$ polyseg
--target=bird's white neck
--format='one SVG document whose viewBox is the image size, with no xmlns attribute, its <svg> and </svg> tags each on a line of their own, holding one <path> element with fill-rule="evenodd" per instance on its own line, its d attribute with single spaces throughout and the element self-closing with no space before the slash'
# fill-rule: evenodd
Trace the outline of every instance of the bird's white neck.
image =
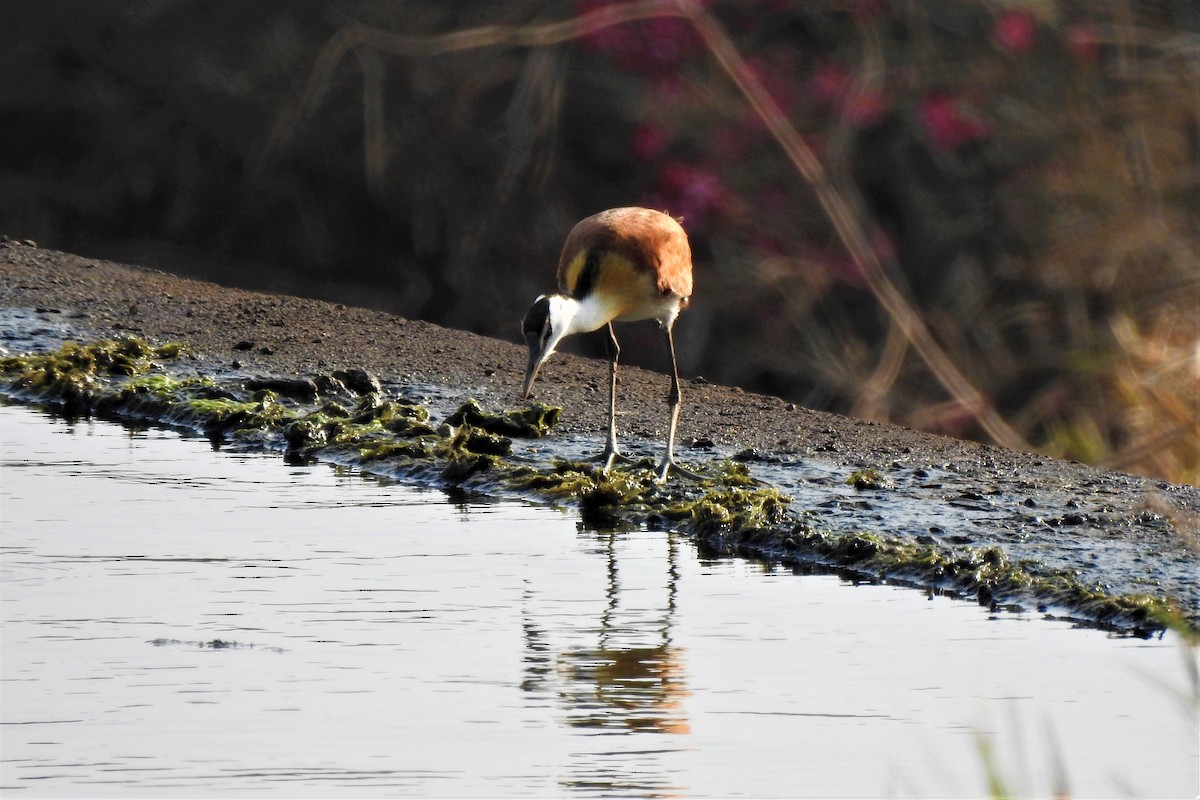
<svg viewBox="0 0 1200 800">
<path fill-rule="evenodd" d="M 561 330 L 563 336 L 594 331 L 611 321 L 614 316 L 612 309 L 592 295 L 580 300 L 562 295 L 553 295 L 550 299 L 550 315 L 553 329 L 557 332 Z"/>
</svg>

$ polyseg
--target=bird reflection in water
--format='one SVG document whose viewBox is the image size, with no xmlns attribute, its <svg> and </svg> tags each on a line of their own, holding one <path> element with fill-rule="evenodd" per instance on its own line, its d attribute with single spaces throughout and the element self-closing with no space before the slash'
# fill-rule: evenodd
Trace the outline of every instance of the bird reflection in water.
<svg viewBox="0 0 1200 800">
<path fill-rule="evenodd" d="M 586 628 L 588 638 L 594 637 L 594 644 L 556 647 L 552 642 L 560 631 L 545 631 L 527 610 L 525 617 L 526 673 L 523 689 L 555 698 L 571 727 L 595 729 L 599 732 L 648 732 L 685 735 L 691 731 L 684 707 L 687 691 L 684 649 L 670 643 L 679 576 L 676 537 L 667 534 L 666 601 L 659 608 L 624 607 L 618 560 L 619 531 L 591 532 L 599 538 L 607 564 L 606 601 L 597 626 Z M 626 596 L 645 597 L 644 587 L 625 587 Z M 571 638 L 577 640 L 584 631 L 576 630 Z"/>
</svg>

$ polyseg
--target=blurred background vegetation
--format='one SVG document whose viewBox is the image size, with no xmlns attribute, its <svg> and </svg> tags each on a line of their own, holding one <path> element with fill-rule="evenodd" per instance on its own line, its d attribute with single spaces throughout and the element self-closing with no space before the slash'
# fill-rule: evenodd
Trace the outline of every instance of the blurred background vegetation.
<svg viewBox="0 0 1200 800">
<path fill-rule="evenodd" d="M 887 311 L 814 192 L 689 19 L 659 17 L 603 28 L 555 44 L 478 46 L 451 52 L 401 55 L 372 47 L 363 31 L 421 37 L 488 25 L 532 26 L 607 11 L 607 0 L 236 2 L 232 0 L 7 0 L 0 9 L 7 40 L 0 65 L 0 233 L 87 255 L 143 263 L 230 284 L 341 300 L 515 340 L 519 318 L 535 294 L 551 289 L 561 241 L 576 219 L 606 207 L 641 203 L 683 217 L 695 249 L 697 295 L 676 330 L 684 373 L 779 395 L 802 404 L 958 436 L 987 438 L 972 402 L 933 377 L 894 313 Z M 824 175 L 943 354 L 1025 446 L 1053 455 L 1189 483 L 1200 481 L 1200 10 L 1193 0 L 711 0 L 702 5 L 823 167 Z M 628 360 L 661 369 L 666 359 L 652 325 L 626 330 Z M 604 336 L 576 345 L 602 354 Z"/>
</svg>

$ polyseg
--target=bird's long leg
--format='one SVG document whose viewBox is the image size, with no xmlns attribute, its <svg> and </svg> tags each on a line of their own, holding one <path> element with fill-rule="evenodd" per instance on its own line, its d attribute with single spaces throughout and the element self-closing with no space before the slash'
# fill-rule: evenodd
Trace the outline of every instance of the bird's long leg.
<svg viewBox="0 0 1200 800">
<path fill-rule="evenodd" d="M 669 471 L 673 468 L 685 476 L 699 479 L 703 476 L 681 467 L 675 459 L 673 453 L 677 427 L 681 406 L 681 395 L 673 337 L 673 325 L 667 325 L 666 332 L 672 367 L 671 384 L 668 399 L 670 407 L 670 419 L 666 445 L 666 452 L 662 461 L 659 466 L 657 479 L 660 483 L 665 481 Z"/>
<path fill-rule="evenodd" d="M 612 467 L 615 460 L 619 459 L 628 463 L 633 460 L 620 453 L 617 445 L 616 422 L 616 396 L 617 374 L 620 347 L 611 322 L 607 324 L 610 340 L 610 378 L 609 421 L 607 439 L 604 449 L 598 458 L 603 464 L 603 470 L 606 474 Z"/>
</svg>

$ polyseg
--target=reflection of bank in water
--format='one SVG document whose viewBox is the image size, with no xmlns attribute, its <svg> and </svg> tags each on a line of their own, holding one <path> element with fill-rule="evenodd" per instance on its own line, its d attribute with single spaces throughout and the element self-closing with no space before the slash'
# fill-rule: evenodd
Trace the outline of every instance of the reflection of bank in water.
<svg viewBox="0 0 1200 800">
<path fill-rule="evenodd" d="M 691 729 L 682 703 L 689 693 L 686 686 L 685 649 L 671 644 L 679 574 L 676 536 L 666 535 L 661 538 L 666 556 L 649 560 L 658 567 L 619 569 L 622 533 L 615 531 L 589 532 L 600 546 L 596 552 L 606 558 L 604 601 L 594 625 L 566 630 L 547 622 L 541 597 L 528 593 L 525 615 L 525 681 L 522 687 L 532 693 L 555 698 L 569 726 L 613 732 L 647 732 L 685 734 Z M 564 616 L 562 626 L 576 625 Z"/>
</svg>

